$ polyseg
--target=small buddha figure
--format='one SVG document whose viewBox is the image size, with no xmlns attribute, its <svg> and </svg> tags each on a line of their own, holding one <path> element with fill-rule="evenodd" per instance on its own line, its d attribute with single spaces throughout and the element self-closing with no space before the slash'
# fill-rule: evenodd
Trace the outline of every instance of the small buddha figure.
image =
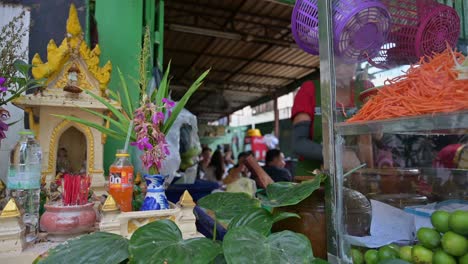
<svg viewBox="0 0 468 264">
<path fill-rule="evenodd" d="M 59 149 L 57 153 L 56 170 L 57 173 L 65 173 L 70 172 L 71 168 L 71 165 L 68 156 L 68 151 L 64 148 L 63 147 Z"/>
<path fill-rule="evenodd" d="M 58 189 L 58 185 L 54 182 L 53 182 L 50 184 L 48 196 L 49 200 L 49 202 L 58 202 L 61 198 L 61 194 L 59 190 Z"/>
</svg>

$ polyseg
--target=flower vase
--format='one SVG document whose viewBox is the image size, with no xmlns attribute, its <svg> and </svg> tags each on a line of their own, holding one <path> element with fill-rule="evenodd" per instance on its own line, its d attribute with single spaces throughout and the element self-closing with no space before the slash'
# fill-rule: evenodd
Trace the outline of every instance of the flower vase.
<svg viewBox="0 0 468 264">
<path fill-rule="evenodd" d="M 166 176 L 158 174 L 151 175 L 147 174 L 143 176 L 147 185 L 146 195 L 140 210 L 142 211 L 157 210 L 164 210 L 169 209 L 169 204 L 167 198 L 165 194 L 164 183 Z"/>
</svg>

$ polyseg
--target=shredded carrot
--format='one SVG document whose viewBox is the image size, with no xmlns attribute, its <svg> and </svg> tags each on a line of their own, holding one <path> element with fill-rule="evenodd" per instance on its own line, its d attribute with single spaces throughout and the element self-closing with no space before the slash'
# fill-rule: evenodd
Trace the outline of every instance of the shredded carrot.
<svg viewBox="0 0 468 264">
<path fill-rule="evenodd" d="M 346 121 L 347 123 L 375 120 L 439 113 L 446 113 L 460 111 L 468 109 L 468 80 L 457 80 L 459 73 L 455 67 L 454 54 L 457 61 L 463 62 L 465 58 L 462 54 L 454 51 L 449 46 L 444 52 L 423 58 L 416 65 L 412 65 L 403 75 L 390 80 L 385 80 L 385 86 L 379 89 L 378 93 L 365 103 L 358 113 Z"/>
</svg>

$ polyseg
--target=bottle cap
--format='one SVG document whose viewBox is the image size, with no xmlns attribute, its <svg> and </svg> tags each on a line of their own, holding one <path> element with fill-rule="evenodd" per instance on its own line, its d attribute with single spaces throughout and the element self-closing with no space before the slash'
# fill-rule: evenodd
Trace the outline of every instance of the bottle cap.
<svg viewBox="0 0 468 264">
<path fill-rule="evenodd" d="M 117 152 L 116 157 L 128 157 L 131 156 L 127 153 L 118 153 Z"/>
<path fill-rule="evenodd" d="M 17 134 L 22 135 L 34 135 L 34 133 L 32 131 L 28 130 L 25 130 L 21 131 Z"/>
</svg>

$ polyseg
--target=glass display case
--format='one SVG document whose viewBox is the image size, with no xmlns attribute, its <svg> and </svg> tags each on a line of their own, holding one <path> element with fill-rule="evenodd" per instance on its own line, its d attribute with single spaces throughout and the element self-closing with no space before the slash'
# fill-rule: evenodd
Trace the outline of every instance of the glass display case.
<svg viewBox="0 0 468 264">
<path fill-rule="evenodd" d="M 467 48 L 464 10 L 465 1 L 405 0 L 318 0 L 318 24 L 320 40 L 320 54 L 325 170 L 329 173 L 328 214 L 328 253 L 330 263 L 352 263 L 352 252 L 358 251 L 363 255 L 370 249 L 375 249 L 383 257 L 380 249 L 388 245 L 395 246 L 397 255 L 400 247 L 417 245 L 425 241 L 418 241 L 417 232 L 422 227 L 432 228 L 430 216 L 436 209 L 451 212 L 457 210 L 468 211 L 468 193 L 468 67 L 464 66 Z M 448 254 L 457 259 L 461 253 Z"/>
</svg>

